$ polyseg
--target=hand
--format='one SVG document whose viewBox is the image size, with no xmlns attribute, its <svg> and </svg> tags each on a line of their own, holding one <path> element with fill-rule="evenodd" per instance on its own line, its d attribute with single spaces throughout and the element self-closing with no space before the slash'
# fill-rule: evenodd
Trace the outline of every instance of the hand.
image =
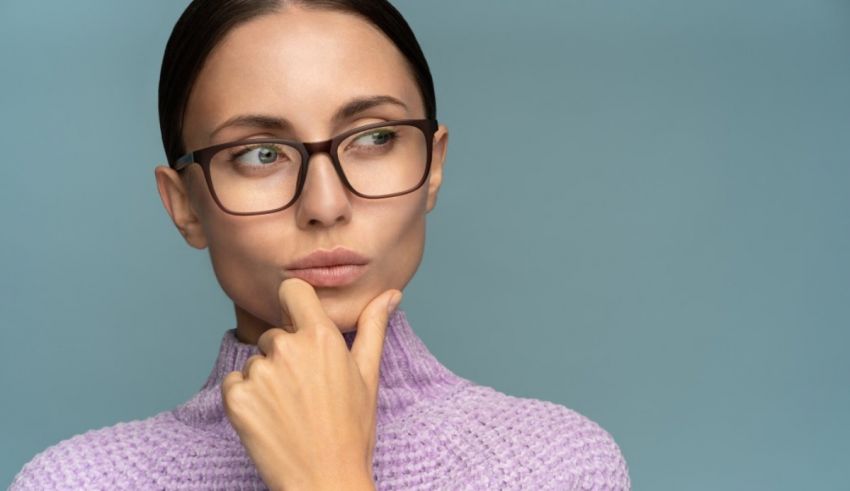
<svg viewBox="0 0 850 491">
<path fill-rule="evenodd" d="M 221 384 L 222 397 L 227 416 L 266 484 L 272 489 L 301 490 L 328 489 L 374 489 L 372 478 L 372 458 L 375 444 L 377 396 L 380 364 L 389 313 L 397 304 L 391 306 L 387 303 L 397 295 L 400 302 L 402 292 L 391 289 L 374 298 L 363 310 L 357 321 L 358 332 L 350 353 L 340 330 L 325 313 L 312 285 L 297 277 L 282 282 L 278 292 L 281 308 L 292 324 L 268 329 L 259 337 L 257 345 L 262 353 L 247 358 L 242 371 L 228 372 Z"/>
</svg>

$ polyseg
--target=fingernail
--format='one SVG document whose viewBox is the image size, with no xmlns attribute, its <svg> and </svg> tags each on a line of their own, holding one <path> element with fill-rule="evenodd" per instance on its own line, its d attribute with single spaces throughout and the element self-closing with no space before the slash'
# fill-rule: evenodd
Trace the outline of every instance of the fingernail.
<svg viewBox="0 0 850 491">
<path fill-rule="evenodd" d="M 389 301 L 387 305 L 387 313 L 392 314 L 401 301 L 403 295 L 397 292 Z"/>
</svg>

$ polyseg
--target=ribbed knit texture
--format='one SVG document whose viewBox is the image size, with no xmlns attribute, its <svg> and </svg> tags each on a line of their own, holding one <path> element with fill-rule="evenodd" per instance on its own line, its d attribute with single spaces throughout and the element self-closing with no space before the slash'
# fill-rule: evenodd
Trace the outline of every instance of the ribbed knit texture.
<svg viewBox="0 0 850 491">
<path fill-rule="evenodd" d="M 373 457 L 373 473 L 378 490 L 630 490 L 627 464 L 611 435 L 590 419 L 562 405 L 536 399 L 513 397 L 456 375 L 436 360 L 408 323 L 404 312 L 399 309 L 390 317 L 380 368 L 376 445 Z M 179 406 L 146 419 L 122 422 L 65 439 L 34 456 L 16 476 L 9 490 L 267 490 L 225 414 L 219 386 L 227 372 L 241 370 L 247 358 L 260 352 L 257 346 L 238 341 L 233 328 L 224 332 L 217 359 L 207 380 L 197 394 Z M 350 349 L 357 332 L 343 333 Z"/>
</svg>

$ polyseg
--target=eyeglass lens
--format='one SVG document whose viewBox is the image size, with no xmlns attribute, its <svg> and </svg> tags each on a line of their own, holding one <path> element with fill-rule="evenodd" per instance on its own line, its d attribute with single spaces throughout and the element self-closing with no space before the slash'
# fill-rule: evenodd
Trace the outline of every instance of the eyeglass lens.
<svg viewBox="0 0 850 491">
<path fill-rule="evenodd" d="M 282 143 L 256 143 L 224 148 L 213 155 L 210 162 L 210 176 L 215 193 L 222 205 L 230 211 L 241 213 L 261 212 L 279 208 L 289 203 L 295 195 L 297 182 L 302 165 L 302 156 L 297 148 Z M 427 162 L 427 141 L 422 129 L 413 125 L 398 124 L 364 130 L 349 136 L 338 145 L 337 150 L 339 162 L 348 181 L 357 192 L 370 197 L 375 197 L 407 191 L 417 185 L 423 177 Z"/>
</svg>

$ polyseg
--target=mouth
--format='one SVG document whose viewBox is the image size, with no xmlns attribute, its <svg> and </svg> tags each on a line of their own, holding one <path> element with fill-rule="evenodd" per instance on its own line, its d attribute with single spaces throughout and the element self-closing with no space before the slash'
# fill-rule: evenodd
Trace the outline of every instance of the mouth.
<svg viewBox="0 0 850 491">
<path fill-rule="evenodd" d="M 286 270 L 286 276 L 299 278 L 309 283 L 315 287 L 335 287 L 344 286 L 352 283 L 358 279 L 366 270 L 366 264 L 337 264 L 339 265 L 293 269 Z"/>
<path fill-rule="evenodd" d="M 343 286 L 353 283 L 365 272 L 369 259 L 353 250 L 339 246 L 332 250 L 319 249 L 286 265 L 284 275 L 288 277 L 298 277 L 316 287 L 334 287 Z"/>
</svg>

